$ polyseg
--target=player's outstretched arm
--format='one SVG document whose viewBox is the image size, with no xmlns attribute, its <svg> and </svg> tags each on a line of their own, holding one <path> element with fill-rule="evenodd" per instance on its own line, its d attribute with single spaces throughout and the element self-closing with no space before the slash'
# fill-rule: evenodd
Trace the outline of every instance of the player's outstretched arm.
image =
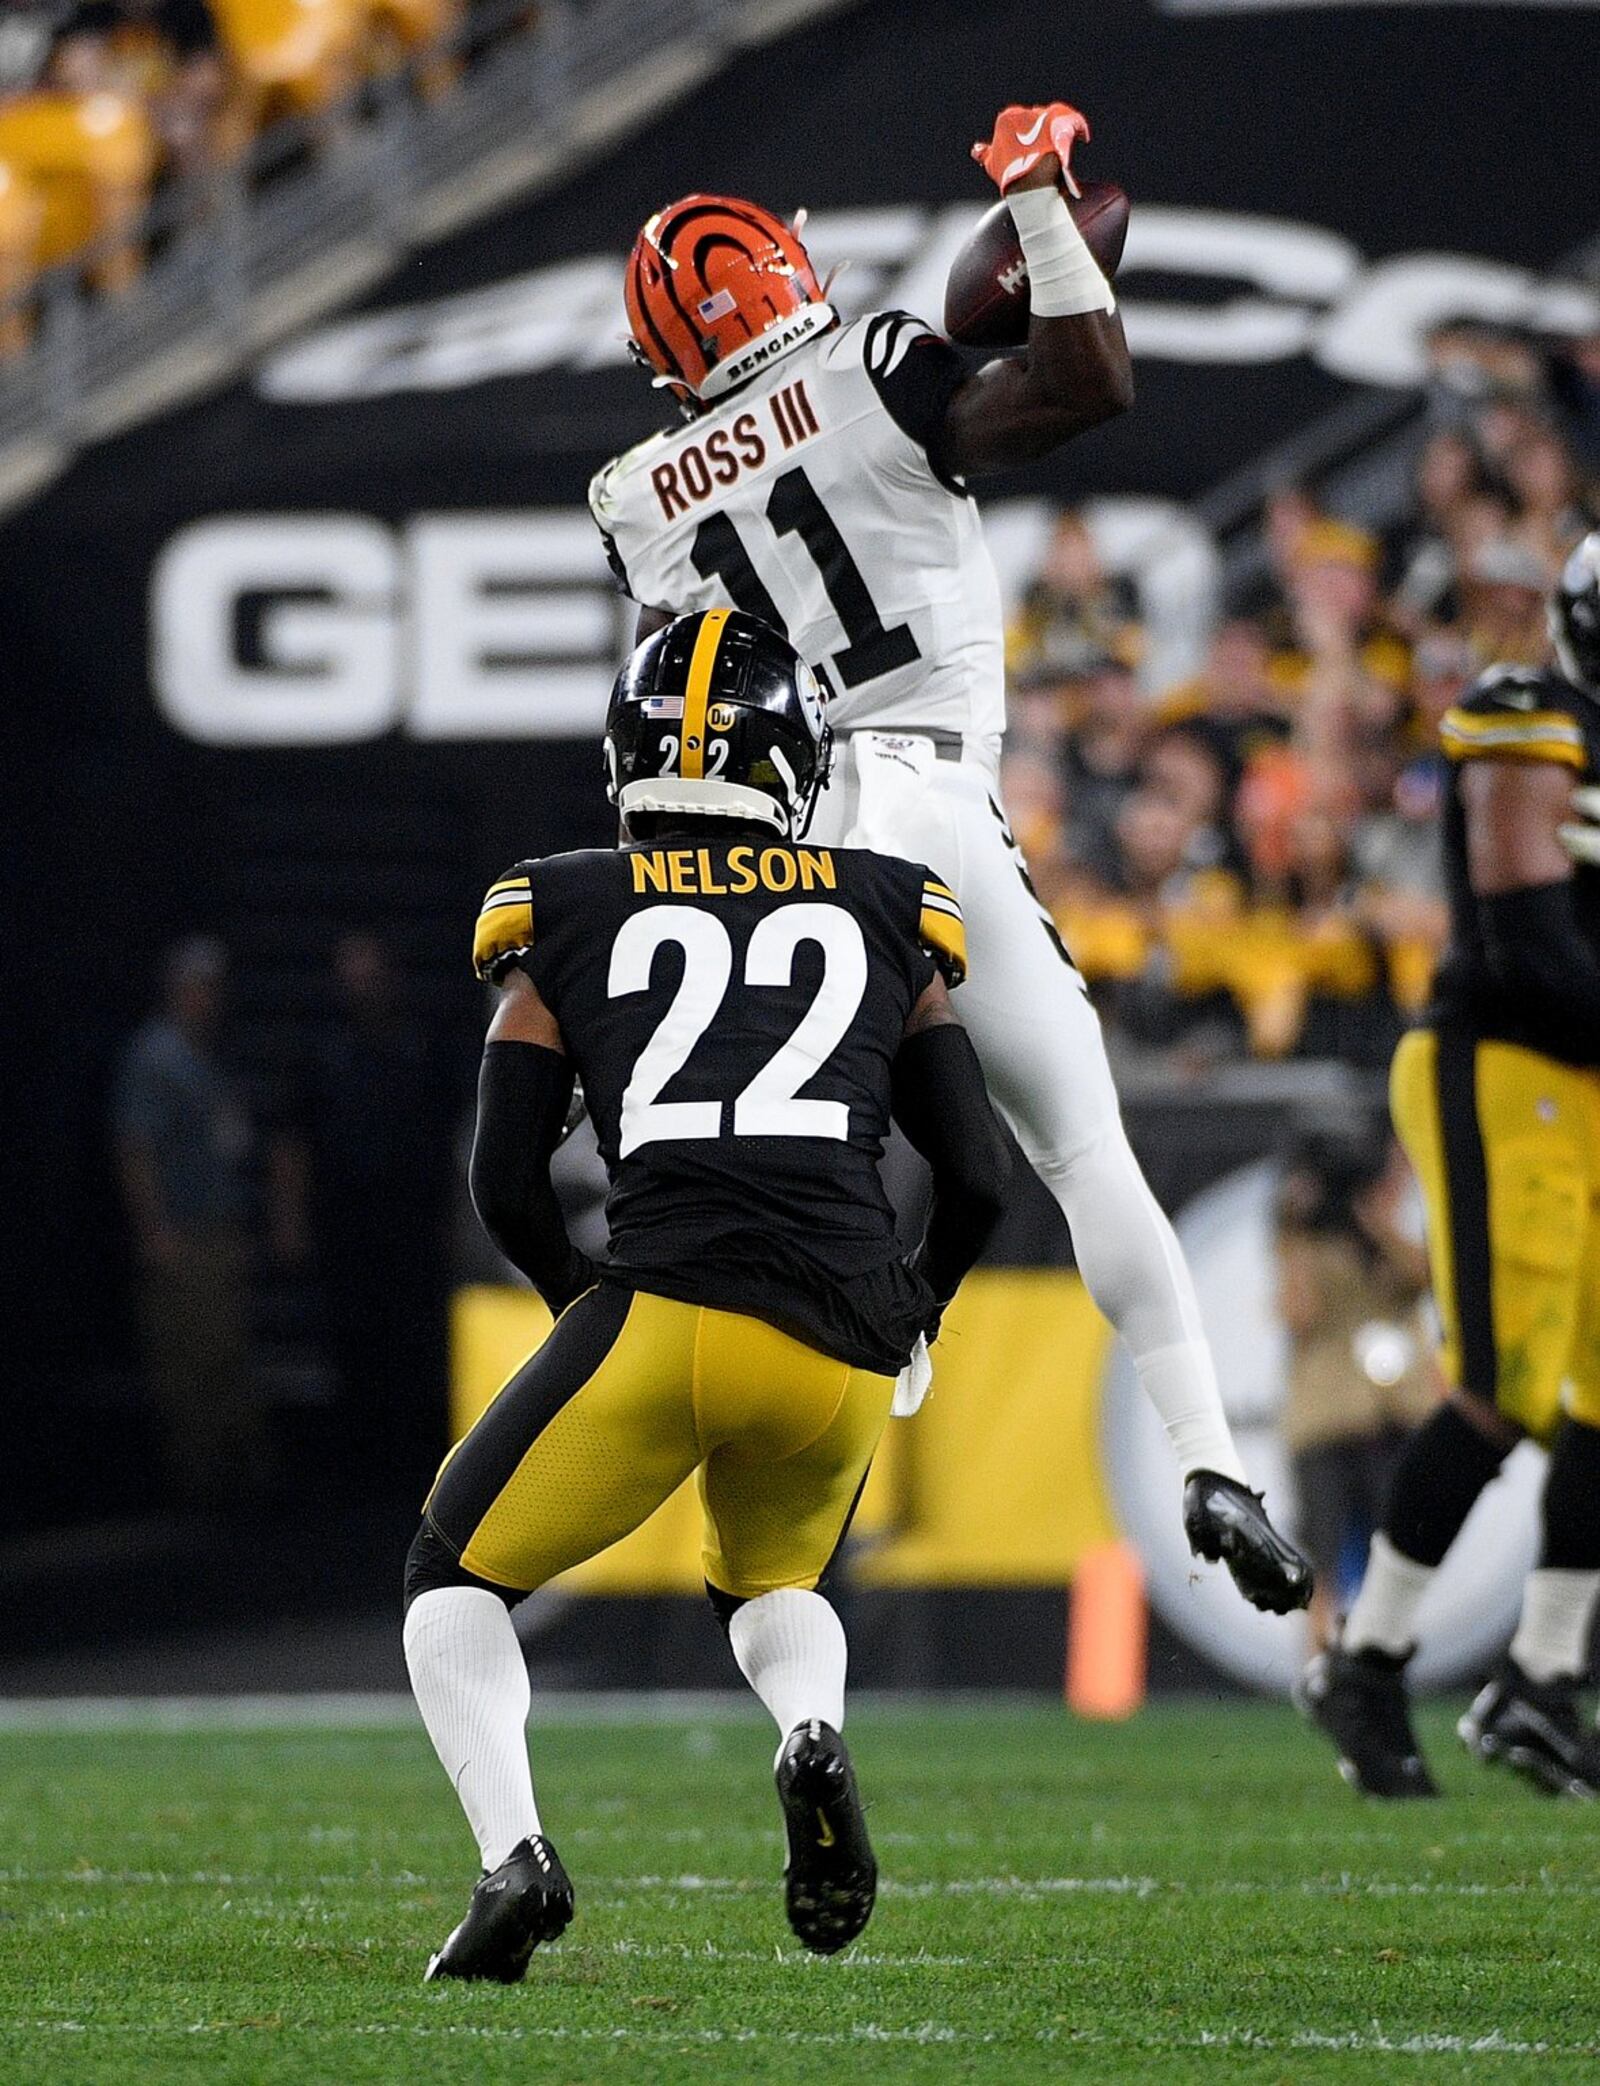
<svg viewBox="0 0 1600 2086">
<path fill-rule="evenodd" d="M 1075 225 L 1060 188 L 1071 181 L 1070 152 L 1074 142 L 1089 135 L 1088 124 L 1078 111 L 1058 102 L 1047 107 L 1006 109 L 998 119 L 992 140 L 973 149 L 1011 208 L 1029 269 L 1031 321 L 1025 350 L 982 367 L 952 398 L 943 431 L 942 454 L 947 468 L 963 477 L 1005 470 L 1040 459 L 1077 434 L 1129 409 L 1134 395 L 1131 361 L 1113 292 Z"/>
<path fill-rule="evenodd" d="M 943 979 L 935 977 L 914 1007 L 892 1069 L 892 1114 L 907 1138 L 933 1169 L 933 1198 L 926 1230 L 912 1263 L 932 1288 L 941 1314 L 982 1252 L 1004 1208 L 1013 1157 L 989 1099 L 979 1062 L 968 1035 L 954 1015 Z M 938 1322 L 927 1330 L 931 1340 Z"/>
<path fill-rule="evenodd" d="M 504 975 L 501 999 L 488 1033 L 480 1075 L 477 1120 L 468 1181 L 480 1221 L 500 1252 L 531 1281 L 554 1313 L 558 1313 L 595 1282 L 595 1265 L 571 1244 L 550 1178 L 549 1161 L 564 1133 L 575 1077 L 555 1021 L 528 977 L 513 969 Z"/>
</svg>

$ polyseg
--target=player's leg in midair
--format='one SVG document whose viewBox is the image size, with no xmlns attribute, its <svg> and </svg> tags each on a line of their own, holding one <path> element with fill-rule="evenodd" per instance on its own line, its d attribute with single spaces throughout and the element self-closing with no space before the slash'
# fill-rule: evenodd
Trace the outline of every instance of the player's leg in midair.
<svg viewBox="0 0 1600 2086">
<path fill-rule="evenodd" d="M 848 1646 L 839 1616 L 817 1586 L 842 1541 L 889 1410 L 893 1380 L 830 1360 L 754 1320 L 708 1312 L 702 1354 L 702 1426 L 714 1445 L 702 1471 L 707 1589 L 743 1675 L 774 1720 L 779 1738 L 774 1772 L 787 1840 L 785 1899 L 790 1928 L 813 1953 L 832 1954 L 858 1936 L 874 1908 L 877 1871 L 853 1768 L 842 1737 Z"/>
<path fill-rule="evenodd" d="M 927 763 L 921 789 L 908 785 L 901 759 L 880 760 L 872 735 L 856 735 L 842 799 L 855 812 L 852 839 L 927 861 L 959 893 L 972 953 L 971 974 L 952 1001 L 976 1048 L 993 1098 L 1069 1223 L 1080 1272 L 1097 1305 L 1127 1343 L 1140 1383 L 1158 1410 L 1186 1481 L 1185 1526 L 1197 1554 L 1226 1562 L 1242 1592 L 1258 1606 L 1282 1610 L 1303 1606 L 1311 1594 L 1311 1568 L 1272 1528 L 1257 1496 L 1249 1491 L 1224 1413 L 1189 1271 L 1171 1225 L 1150 1191 L 1126 1135 L 1099 1025 L 1079 974 L 1032 885 L 985 763 Z"/>
<path fill-rule="evenodd" d="M 692 1416 L 694 1308 L 604 1285 L 579 1299 L 443 1466 L 407 1562 L 404 1646 L 413 1689 L 426 1727 L 476 1838 L 484 1871 L 464 1919 L 429 1964 L 427 1976 L 519 1981 L 537 1944 L 559 1936 L 573 1914 L 572 1885 L 543 1829 L 533 1787 L 525 1731 L 531 1687 L 509 1610 L 529 1592 L 632 1531 L 692 1472 L 701 1455 Z"/>
</svg>

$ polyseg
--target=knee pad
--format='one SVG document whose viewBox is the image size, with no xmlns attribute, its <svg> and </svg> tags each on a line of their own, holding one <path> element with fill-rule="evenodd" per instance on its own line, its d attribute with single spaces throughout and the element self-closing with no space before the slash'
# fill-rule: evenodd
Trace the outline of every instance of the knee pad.
<svg viewBox="0 0 1600 2086">
<path fill-rule="evenodd" d="M 403 1614 L 424 1593 L 444 1587 L 478 1588 L 493 1593 L 510 1609 L 518 1605 L 526 1595 L 485 1580 L 465 1568 L 429 1520 L 424 1519 L 407 1553 L 403 1582 Z"/>
</svg>

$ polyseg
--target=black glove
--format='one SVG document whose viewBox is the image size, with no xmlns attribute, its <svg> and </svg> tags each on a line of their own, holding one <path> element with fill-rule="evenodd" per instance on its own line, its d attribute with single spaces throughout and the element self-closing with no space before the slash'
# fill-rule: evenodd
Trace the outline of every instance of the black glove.
<svg viewBox="0 0 1600 2086">
<path fill-rule="evenodd" d="M 1183 1494 L 1183 1523 L 1192 1553 L 1208 1561 L 1224 1561 L 1239 1591 L 1256 1608 L 1281 1615 L 1309 1605 L 1315 1580 L 1310 1562 L 1275 1531 L 1265 1511 L 1261 1495 L 1230 1479 L 1205 1470 L 1189 1476 Z"/>
</svg>

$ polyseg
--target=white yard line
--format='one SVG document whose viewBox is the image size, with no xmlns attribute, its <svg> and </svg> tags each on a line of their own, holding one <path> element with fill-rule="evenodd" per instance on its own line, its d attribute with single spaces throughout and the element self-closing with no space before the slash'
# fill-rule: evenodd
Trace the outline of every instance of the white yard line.
<svg viewBox="0 0 1600 2086">
<path fill-rule="evenodd" d="M 1480 2034 L 1426 2033 L 1390 2036 L 1376 2021 L 1363 2028 L 1328 2032 L 1306 2029 L 1275 2035 L 1239 2026 L 1178 2035 L 1142 2032 L 1121 2038 L 1097 2031 L 1043 2029 L 1013 2036 L 974 2030 L 932 2020 L 899 2027 L 866 2020 L 841 2031 L 766 2030 L 741 2027 L 705 2028 L 576 2027 L 550 2024 L 425 2023 L 311 2024 L 266 2030 L 254 2023 L 219 2021 L 94 2023 L 69 2018 L 0 2024 L 0 2036 L 35 2034 L 198 2038 L 244 2033 L 258 2039 L 268 2034 L 333 2042 L 351 2036 L 661 2047 L 767 2045 L 810 2047 L 859 2047 L 876 2044 L 1095 2047 L 1148 2053 L 1240 2049 L 1262 2052 L 1337 2051 L 1365 2054 L 1546 2059 L 1600 2057 L 1600 2041 L 1562 2042 L 1511 2037 L 1496 2029 Z"/>
<path fill-rule="evenodd" d="M 410 1695 L 396 1691 L 297 1694 L 27 1698 L 0 1699 L 0 1733 L 73 1732 L 305 1731 L 310 1735 L 349 1729 L 421 1732 L 420 1718 Z M 534 1726 L 733 1723 L 760 1722 L 764 1714 L 757 1703 L 735 1693 L 618 1691 L 601 1693 L 564 1692 L 536 1697 L 529 1721 Z"/>
<path fill-rule="evenodd" d="M 1014 1876 L 918 1880 L 890 1877 L 879 1882 L 880 1896 L 916 1899 L 979 1897 L 1031 1902 L 1070 1896 L 1187 1897 L 1235 1897 L 1518 1899 L 1600 1898 L 1600 1883 L 1572 1883 L 1546 1878 L 1500 1882 L 1367 1878 L 1352 1875 L 1287 1883 L 1268 1879 L 1223 1879 L 1201 1884 L 1142 1875 L 1025 1878 Z M 416 1872 L 297 1875 L 198 1870 L 0 1867 L 0 1885 L 207 1888 L 300 1892 L 380 1888 L 428 1889 L 439 1879 Z M 692 1872 L 675 1875 L 594 1876 L 588 1903 L 623 1902 L 620 1895 L 656 1892 L 724 1896 L 766 1892 L 772 1886 L 767 1878 L 710 1876 Z"/>
<path fill-rule="evenodd" d="M 401 1690 L 271 1694 L 0 1697 L 0 1732 L 304 1730 L 308 1733 L 354 1729 L 422 1730 L 412 1697 Z M 529 1721 L 533 1727 L 762 1723 L 765 1714 L 752 1697 L 736 1691 L 611 1690 L 536 1692 Z M 1048 1698 L 1000 1692 L 973 1699 L 972 1694 L 931 1691 L 869 1693 L 854 1698 L 854 1706 L 881 1715 L 937 1713 L 958 1721 L 965 1715 L 987 1715 L 992 1709 L 1050 1711 Z"/>
</svg>

